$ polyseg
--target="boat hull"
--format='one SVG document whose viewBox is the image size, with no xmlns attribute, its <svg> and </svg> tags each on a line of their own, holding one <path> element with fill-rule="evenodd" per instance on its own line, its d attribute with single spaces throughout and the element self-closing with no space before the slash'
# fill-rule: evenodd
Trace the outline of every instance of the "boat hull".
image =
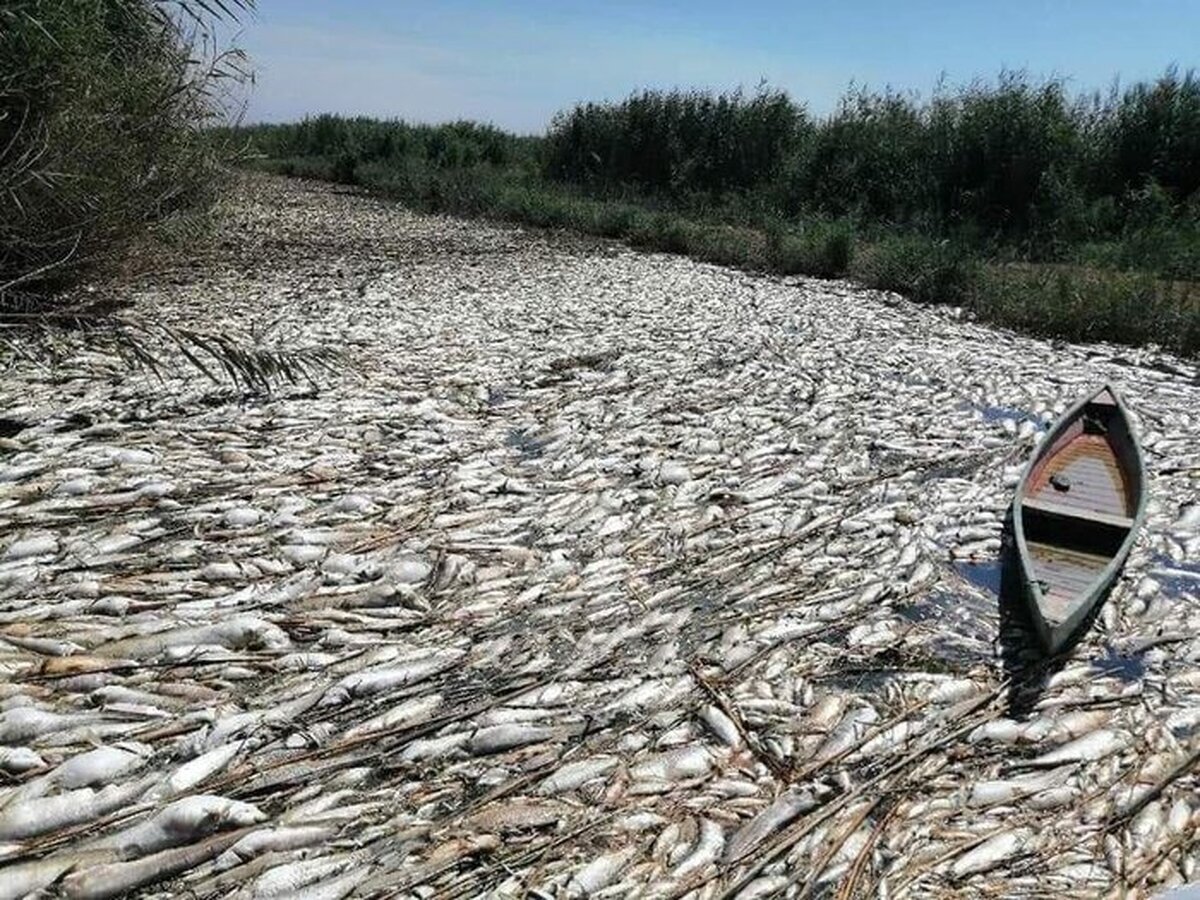
<svg viewBox="0 0 1200 900">
<path fill-rule="evenodd" d="M 1106 385 L 1082 398 L 1055 423 L 1029 462 L 1014 497 L 1012 518 L 1022 590 L 1043 648 L 1056 654 L 1074 637 L 1115 581 L 1128 555 L 1145 514 L 1146 492 L 1144 461 L 1132 422 L 1116 388 Z"/>
</svg>

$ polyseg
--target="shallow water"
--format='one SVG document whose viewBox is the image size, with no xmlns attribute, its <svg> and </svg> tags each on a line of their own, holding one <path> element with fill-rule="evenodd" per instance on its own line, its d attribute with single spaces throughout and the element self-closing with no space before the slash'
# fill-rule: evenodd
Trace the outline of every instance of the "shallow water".
<svg viewBox="0 0 1200 900">
<path fill-rule="evenodd" d="M 1142 653 L 1125 654 L 1110 646 L 1106 648 L 1106 654 L 1095 661 L 1095 667 L 1102 673 L 1114 676 L 1127 683 L 1139 682 L 1145 675 L 1147 666 Z"/>
<path fill-rule="evenodd" d="M 954 567 L 956 572 L 973 585 L 998 597 L 1001 593 L 1002 581 L 1002 565 L 999 560 L 987 561 L 954 562 Z"/>
<path fill-rule="evenodd" d="M 1023 410 L 998 405 L 980 404 L 968 404 L 968 408 L 975 409 L 986 423 L 997 423 L 1009 420 L 1016 422 L 1027 421 L 1038 421 L 1036 417 Z"/>
</svg>

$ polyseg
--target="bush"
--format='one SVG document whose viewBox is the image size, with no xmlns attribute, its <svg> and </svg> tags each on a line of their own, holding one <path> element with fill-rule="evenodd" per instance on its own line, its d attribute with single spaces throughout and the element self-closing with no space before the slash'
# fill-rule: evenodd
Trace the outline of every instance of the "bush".
<svg viewBox="0 0 1200 900">
<path fill-rule="evenodd" d="M 843 221 L 815 221 L 798 231 L 790 230 L 775 222 L 765 233 L 765 250 L 767 267 L 782 274 L 802 274 L 823 277 L 839 277 L 848 273 L 854 252 L 854 231 L 850 223 Z"/>
<path fill-rule="evenodd" d="M 610 190 L 626 186 L 668 194 L 691 191 L 716 192 L 745 189 L 771 180 L 805 128 L 805 115 L 782 92 L 763 90 L 748 98 L 740 91 L 715 95 L 699 92 L 642 92 L 619 104 L 582 104 L 554 118 L 545 149 L 545 171 L 552 178 Z"/>
<path fill-rule="evenodd" d="M 1118 96 L 1115 92 L 1104 105 L 1098 101 L 1092 130 L 1096 148 L 1093 158 L 1092 181 L 1097 192 L 1117 196 L 1142 188 L 1151 180 L 1168 193 L 1173 204 L 1183 204 L 1200 193 L 1200 79 L 1193 70 L 1182 75 L 1172 66 L 1154 83 L 1137 83 Z"/>
<path fill-rule="evenodd" d="M 1200 318 L 1197 314 L 1197 302 L 1186 287 L 1136 273 L 1117 275 L 1084 269 L 1008 266 L 989 268 L 978 283 L 972 307 L 983 317 L 1015 327 L 1072 340 L 1153 343 L 1189 354 L 1200 349 Z"/>
<path fill-rule="evenodd" d="M 939 241 L 918 237 L 895 237 L 883 240 L 871 247 L 869 253 L 863 254 L 853 274 L 871 287 L 902 293 L 919 302 L 942 303 L 962 305 L 970 302 L 978 277 L 978 266 L 962 248 L 944 240 Z"/>
<path fill-rule="evenodd" d="M 333 161 L 330 172 L 333 181 L 351 185 L 358 183 L 358 179 L 356 173 L 358 161 L 355 155 L 349 152 L 343 151 Z"/>
<path fill-rule="evenodd" d="M 297 123 L 253 126 L 236 132 L 240 137 L 248 137 L 254 150 L 269 159 L 296 157 L 321 158 L 337 162 L 343 172 L 352 166 L 375 163 L 387 165 L 416 161 L 435 169 L 454 170 L 480 166 L 501 167 L 526 162 L 532 164 L 538 145 L 536 139 L 513 136 L 491 126 L 467 122 L 459 122 L 438 126 L 412 125 L 396 120 L 381 121 L 363 117 L 349 118 L 323 113 Z"/>
<path fill-rule="evenodd" d="M 1034 260 L 1066 260 L 1084 243 L 1122 240 L 1128 234 L 1196 218 L 1192 210 L 1200 207 L 1200 79 L 1170 70 L 1154 85 L 1140 84 L 1104 103 L 1096 98 L 1071 101 L 1059 79 L 1036 83 L 1020 72 L 1005 72 L 993 83 L 977 82 L 955 91 L 942 88 L 927 102 L 895 91 L 852 90 L 828 119 L 815 123 L 783 93 L 761 90 L 756 95 L 646 91 L 618 103 L 583 103 L 553 119 L 542 153 L 544 176 L 603 198 L 638 198 L 706 217 L 716 210 L 739 222 L 847 218 L 865 227 L 906 230 Z M 1181 270 L 1176 253 L 1168 265 Z"/>
<path fill-rule="evenodd" d="M 0 7 L 0 287 L 50 287 L 77 275 L 82 267 L 121 251 L 149 225 L 177 211 L 212 198 L 219 170 L 220 150 L 202 131 L 223 114 L 220 87 L 243 73 L 240 54 L 206 55 L 209 4 L 184 2 L 174 5 L 142 0 L 17 0 Z M 227 0 L 226 6 L 245 8 L 251 0 Z"/>
<path fill-rule="evenodd" d="M 892 92 L 874 96 L 864 90 L 844 98 L 837 112 L 814 131 L 802 171 L 797 173 L 791 189 L 799 193 L 789 198 L 790 208 L 837 216 L 851 215 L 866 219 L 904 222 L 916 218 L 929 204 L 927 185 L 927 136 L 921 111 L 912 99 Z"/>
<path fill-rule="evenodd" d="M 1033 235 L 1035 222 L 1056 222 L 1062 202 L 1070 202 L 1071 186 L 1079 155 L 1079 129 L 1061 82 L 1053 81 L 1034 86 L 1018 73 L 1003 73 L 996 87 L 974 84 L 955 97 L 939 97 L 930 107 L 931 173 L 936 192 L 935 207 L 944 222 L 967 221 L 980 231 L 1018 240 Z"/>
</svg>

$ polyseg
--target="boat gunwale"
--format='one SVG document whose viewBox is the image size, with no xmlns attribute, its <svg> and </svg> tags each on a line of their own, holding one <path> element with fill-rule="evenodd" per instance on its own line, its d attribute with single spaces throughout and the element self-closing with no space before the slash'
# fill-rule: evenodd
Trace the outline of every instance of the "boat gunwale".
<svg viewBox="0 0 1200 900">
<path fill-rule="evenodd" d="M 1112 383 L 1107 381 L 1098 388 L 1087 393 L 1061 414 L 1033 451 L 1019 480 L 1012 504 L 1012 525 L 1017 547 L 1020 578 L 1040 638 L 1045 648 L 1052 653 L 1057 652 L 1072 636 L 1099 599 L 1097 594 L 1113 582 L 1131 550 L 1137 534 L 1144 521 L 1148 497 L 1145 463 L 1135 424 L 1120 393 Z M 1128 473 L 1136 484 L 1138 494 L 1137 503 L 1127 531 L 1120 545 L 1102 570 L 1097 573 L 1088 586 L 1085 597 L 1091 600 L 1083 603 L 1060 623 L 1052 623 L 1042 614 L 1044 595 L 1035 579 L 1033 562 L 1025 536 L 1023 509 L 1033 472 L 1048 451 L 1081 414 L 1084 408 L 1106 390 L 1112 395 L 1117 412 L 1125 421 L 1132 450 L 1132 471 Z"/>
</svg>

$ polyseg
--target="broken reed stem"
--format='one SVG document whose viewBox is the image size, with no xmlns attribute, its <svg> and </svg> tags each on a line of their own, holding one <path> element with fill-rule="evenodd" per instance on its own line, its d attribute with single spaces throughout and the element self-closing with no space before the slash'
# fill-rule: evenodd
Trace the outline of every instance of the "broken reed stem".
<svg viewBox="0 0 1200 900">
<path fill-rule="evenodd" d="M 763 752 L 756 737 L 748 730 L 739 712 L 713 684 L 703 674 L 694 660 L 690 667 L 691 673 L 696 682 L 715 704 L 730 718 L 742 739 L 758 761 L 762 763 L 780 781 L 787 781 L 788 767 L 769 754 Z"/>
<path fill-rule="evenodd" d="M 867 868 L 868 861 L 871 853 L 883 833 L 895 815 L 899 807 L 899 799 L 893 799 L 886 812 L 876 823 L 864 845 L 856 856 L 846 876 L 835 895 L 834 900 L 852 900 L 858 882 Z"/>
<path fill-rule="evenodd" d="M 866 805 L 862 812 L 855 817 L 828 846 L 826 850 L 809 871 L 808 876 L 801 887 L 797 900 L 804 900 L 810 895 L 820 876 L 832 860 L 850 838 L 874 811 L 882 800 L 882 797 L 877 797 Z M 773 894 L 778 894 L 797 881 L 801 870 L 790 876 L 788 882 L 775 890 Z"/>
<path fill-rule="evenodd" d="M 1106 826 L 1106 830 L 1111 832 L 1125 826 L 1131 821 L 1148 805 L 1162 795 L 1165 790 L 1173 783 L 1188 774 L 1200 764 L 1200 748 L 1190 754 L 1168 772 L 1165 776 L 1128 808 L 1121 813 L 1112 817 Z"/>
</svg>

